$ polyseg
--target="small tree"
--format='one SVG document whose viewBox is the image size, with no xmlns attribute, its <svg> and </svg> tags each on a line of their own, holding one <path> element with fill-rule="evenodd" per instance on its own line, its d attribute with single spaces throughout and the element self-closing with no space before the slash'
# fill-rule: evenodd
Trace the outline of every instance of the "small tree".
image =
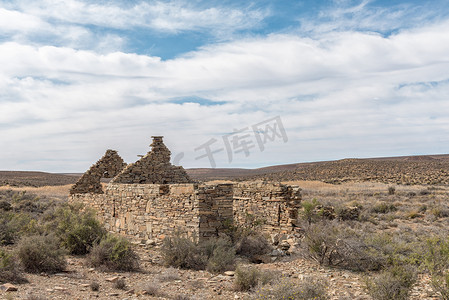
<svg viewBox="0 0 449 300">
<path fill-rule="evenodd" d="M 303 218 L 307 221 L 309 225 L 316 219 L 318 215 L 317 216 L 316 208 L 319 204 L 319 203 L 315 197 L 312 201 L 304 201 L 301 203 L 303 210 L 302 209 L 302 214 Z"/>
</svg>

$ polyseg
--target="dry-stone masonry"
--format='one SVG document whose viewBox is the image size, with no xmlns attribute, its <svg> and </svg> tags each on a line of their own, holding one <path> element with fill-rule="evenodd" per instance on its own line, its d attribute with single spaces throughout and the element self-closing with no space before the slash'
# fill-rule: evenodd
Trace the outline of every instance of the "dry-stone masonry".
<svg viewBox="0 0 449 300">
<path fill-rule="evenodd" d="M 234 224 L 243 225 L 249 222 L 255 222 L 260 223 L 264 232 L 291 231 L 297 226 L 298 217 L 298 213 L 301 203 L 301 189 L 296 186 L 290 186 L 278 183 L 256 182 L 244 182 L 233 185 L 233 210 Z"/>
<path fill-rule="evenodd" d="M 104 194 L 97 193 L 97 188 L 87 191 L 73 188 L 71 201 L 81 202 L 95 209 L 100 219 L 108 230 L 141 239 L 161 240 L 166 236 L 179 232 L 198 240 L 216 236 L 225 229 L 225 225 L 248 226 L 257 222 L 265 233 L 287 233 L 295 231 L 297 225 L 298 211 L 301 199 L 300 188 L 277 183 L 249 182 L 234 184 L 219 184 L 211 185 L 192 183 L 182 167 L 176 167 L 170 164 L 170 152 L 162 142 L 162 137 L 153 137 L 152 150 L 139 161 L 128 166 L 109 183 Z"/>
<path fill-rule="evenodd" d="M 117 153 L 117 151 L 109 149 L 99 161 L 90 167 L 70 190 L 70 194 L 95 193 L 101 194 L 103 191 L 101 183 L 101 178 L 112 178 L 118 174 L 119 174 L 126 165 L 121 157 Z"/>
<path fill-rule="evenodd" d="M 170 157 L 171 153 L 167 147 L 164 144 L 162 140 L 163 136 L 154 136 L 152 145 L 151 143 L 152 150 L 139 160 L 136 163 L 128 165 L 118 176 L 113 179 L 113 182 L 118 183 L 125 183 L 129 184 L 133 183 L 142 184 L 169 183 L 187 183 L 192 182 L 183 168 L 170 164 Z"/>
</svg>

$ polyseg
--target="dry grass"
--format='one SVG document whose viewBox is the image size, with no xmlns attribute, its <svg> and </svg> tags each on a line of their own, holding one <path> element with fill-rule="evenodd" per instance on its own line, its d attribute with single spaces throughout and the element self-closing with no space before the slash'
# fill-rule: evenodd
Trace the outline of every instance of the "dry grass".
<svg viewBox="0 0 449 300">
<path fill-rule="evenodd" d="M 0 190 L 26 191 L 28 193 L 37 194 L 35 195 L 42 196 L 61 198 L 66 197 L 69 193 L 70 188 L 72 185 L 53 186 L 31 187 L 14 187 L 10 186 L 6 185 L 8 186 L 0 186 Z"/>
</svg>

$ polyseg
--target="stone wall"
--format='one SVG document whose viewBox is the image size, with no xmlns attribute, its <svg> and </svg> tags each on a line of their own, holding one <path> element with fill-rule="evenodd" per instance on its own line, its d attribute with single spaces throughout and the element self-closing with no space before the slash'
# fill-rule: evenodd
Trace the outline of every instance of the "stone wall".
<svg viewBox="0 0 449 300">
<path fill-rule="evenodd" d="M 298 210 L 301 204 L 301 189 L 296 186 L 290 186 L 278 183 L 254 182 L 244 182 L 233 185 L 233 221 L 236 226 L 250 226 L 250 223 L 257 223 L 261 227 L 263 232 L 269 233 L 278 232 L 292 232 L 297 225 L 298 217 Z"/>
<path fill-rule="evenodd" d="M 300 189 L 294 187 L 278 184 L 256 183 L 222 184 L 215 185 L 181 184 L 132 184 L 110 183 L 104 194 L 93 194 L 89 193 L 72 195 L 71 201 L 81 202 L 95 209 L 99 217 L 108 231 L 124 234 L 139 239 L 152 239 L 158 241 L 162 240 L 165 236 L 173 234 L 177 231 L 193 238 L 201 240 L 217 235 L 223 228 L 224 223 L 229 222 L 239 226 L 248 226 L 254 219 L 262 221 L 262 228 L 265 233 L 280 232 L 291 232 L 296 225 L 297 211 L 300 200 Z"/>
<path fill-rule="evenodd" d="M 95 209 L 99 218 L 104 224 L 105 228 L 109 231 L 124 234 L 141 239 L 152 239 L 161 240 L 167 235 L 171 235 L 177 231 L 181 233 L 196 239 L 201 239 L 216 235 L 223 221 L 232 217 L 232 189 L 229 185 L 201 186 L 194 184 L 172 184 L 168 185 L 154 184 L 124 184 L 110 183 L 107 188 L 105 194 L 80 194 L 72 195 L 71 201 L 80 202 Z"/>
</svg>

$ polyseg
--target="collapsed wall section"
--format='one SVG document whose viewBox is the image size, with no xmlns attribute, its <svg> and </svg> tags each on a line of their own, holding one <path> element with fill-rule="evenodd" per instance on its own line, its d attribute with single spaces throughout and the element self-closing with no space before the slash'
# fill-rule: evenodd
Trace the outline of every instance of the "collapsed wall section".
<svg viewBox="0 0 449 300">
<path fill-rule="evenodd" d="M 102 178 L 112 178 L 121 172 L 125 168 L 126 164 L 123 160 L 118 154 L 115 150 L 108 149 L 102 158 L 99 160 L 86 171 L 70 190 L 70 194 L 78 194 L 89 193 L 102 194 L 103 192 L 101 181 Z"/>
<path fill-rule="evenodd" d="M 187 174 L 184 168 L 180 166 L 175 166 L 170 163 L 170 159 L 171 151 L 164 145 L 162 136 L 153 136 L 153 141 L 151 145 L 152 150 L 135 163 L 129 165 L 119 174 L 112 181 L 116 183 L 135 184 L 163 184 L 186 183 L 192 183 L 192 181 Z"/>
</svg>

